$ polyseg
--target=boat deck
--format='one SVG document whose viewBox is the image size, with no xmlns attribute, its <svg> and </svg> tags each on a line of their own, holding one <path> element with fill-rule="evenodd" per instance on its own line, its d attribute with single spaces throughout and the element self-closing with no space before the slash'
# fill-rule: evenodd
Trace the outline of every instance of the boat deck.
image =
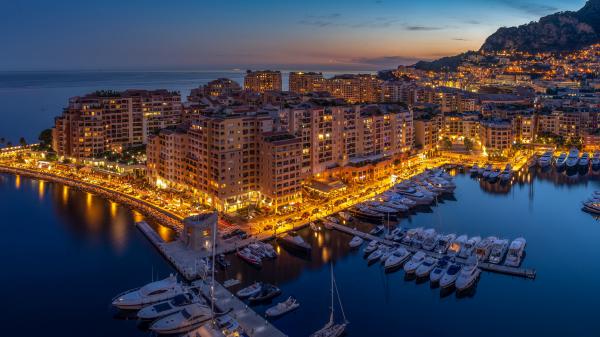
<svg viewBox="0 0 600 337">
<path fill-rule="evenodd" d="M 444 254 L 439 254 L 434 252 L 423 250 L 393 241 L 386 240 L 380 237 L 369 234 L 349 227 L 344 225 L 331 223 L 332 227 L 337 230 L 352 235 L 357 236 L 370 241 L 376 241 L 384 244 L 388 246 L 400 246 L 406 248 L 409 252 L 414 253 L 421 250 L 427 255 L 438 259 L 444 256 Z M 536 275 L 536 271 L 534 269 L 510 267 L 503 265 L 487 263 L 479 263 L 479 268 L 486 271 L 522 277 L 531 279 L 535 279 Z M 453 257 L 454 260 L 459 263 L 466 264 L 468 259 L 457 257 Z"/>
</svg>

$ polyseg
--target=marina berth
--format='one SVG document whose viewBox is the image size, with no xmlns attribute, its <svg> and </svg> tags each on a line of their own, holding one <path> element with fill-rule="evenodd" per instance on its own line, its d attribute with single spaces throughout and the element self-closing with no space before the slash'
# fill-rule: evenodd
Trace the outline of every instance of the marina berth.
<svg viewBox="0 0 600 337">
<path fill-rule="evenodd" d="M 483 262 L 487 261 L 491 252 L 492 247 L 493 243 L 497 240 L 497 238 L 492 236 L 484 239 L 475 245 L 475 254 L 479 261 Z"/>
<path fill-rule="evenodd" d="M 426 255 L 423 251 L 419 251 L 413 255 L 409 261 L 405 264 L 403 268 L 405 272 L 405 273 L 410 274 L 415 273 L 416 269 L 423 263 L 427 256 Z"/>
<path fill-rule="evenodd" d="M 173 314 L 187 308 L 195 303 L 200 303 L 205 304 L 203 300 L 193 294 L 189 292 L 188 293 L 175 296 L 175 297 L 169 300 L 150 305 L 143 308 L 137 313 L 137 317 L 142 320 L 155 320 L 159 318 Z"/>
<path fill-rule="evenodd" d="M 200 326 L 207 322 L 212 318 L 213 314 L 209 307 L 200 303 L 195 303 L 174 314 L 167 316 L 156 321 L 150 326 L 150 330 L 159 334 L 171 334 L 184 333 Z"/>
<path fill-rule="evenodd" d="M 450 264 L 448 268 L 440 279 L 439 284 L 441 288 L 449 288 L 453 286 L 454 286 L 455 282 L 459 275 L 462 268 L 460 265 L 456 264 Z"/>
<path fill-rule="evenodd" d="M 559 156 L 556 160 L 555 162 L 555 166 L 557 169 L 561 169 L 565 167 L 566 165 L 567 158 L 567 154 L 563 152 Z"/>
<path fill-rule="evenodd" d="M 430 273 L 429 277 L 432 284 L 439 284 L 439 282 L 443 276 L 446 272 L 450 265 L 449 259 L 446 255 L 440 259 L 435 267 Z"/>
<path fill-rule="evenodd" d="M 349 246 L 352 248 L 357 248 L 363 244 L 364 242 L 364 241 L 361 237 L 357 236 L 354 236 L 350 242 L 349 241 Z"/>
<path fill-rule="evenodd" d="M 568 169 L 574 169 L 572 168 L 578 167 L 577 166 L 579 162 L 579 150 L 575 149 L 571 149 L 568 156 L 566 160 L 566 165 Z"/>
<path fill-rule="evenodd" d="M 458 237 L 450 243 L 450 245 L 447 250 L 447 254 L 450 256 L 457 256 L 460 252 L 468 239 L 467 235 L 461 235 Z"/>
<path fill-rule="evenodd" d="M 468 289 L 472 287 L 476 282 L 481 272 L 478 267 L 478 263 L 477 258 L 472 256 L 467 262 L 467 264 L 461 269 L 460 273 L 455 282 L 455 286 L 458 291 L 463 291 Z"/>
<path fill-rule="evenodd" d="M 490 263 L 497 264 L 501 263 L 505 256 L 509 245 L 509 241 L 505 239 L 498 239 L 493 242 L 491 249 L 491 252 L 488 260 L 489 260 Z"/>
<path fill-rule="evenodd" d="M 281 290 L 277 287 L 273 285 L 269 284 L 263 284 L 259 292 L 249 297 L 248 300 L 252 303 L 258 303 L 267 301 L 276 297 L 280 295 L 281 294 Z"/>
<path fill-rule="evenodd" d="M 508 249 L 507 255 L 504 263 L 506 266 L 517 267 L 521 264 L 521 261 L 523 257 L 526 244 L 526 240 L 523 238 L 515 238 L 511 243 Z"/>
<path fill-rule="evenodd" d="M 384 267 L 386 271 L 390 271 L 399 268 L 409 259 L 410 255 L 410 254 L 405 248 L 401 247 L 394 250 L 394 251 L 386 260 L 384 264 Z"/>
<path fill-rule="evenodd" d="M 438 262 L 439 261 L 435 258 L 427 256 L 424 260 L 418 267 L 415 272 L 416 277 L 421 278 L 425 278 L 429 276 L 431 272 L 436 266 Z"/>
<path fill-rule="evenodd" d="M 279 303 L 272 307 L 266 310 L 265 315 L 268 317 L 276 317 L 281 316 L 285 314 L 298 308 L 299 308 L 300 304 L 298 302 L 294 297 L 290 296 L 287 300 L 284 301 Z"/>
<path fill-rule="evenodd" d="M 150 283 L 140 288 L 130 290 L 119 295 L 112 300 L 112 305 L 123 310 L 137 310 L 142 308 L 145 306 L 171 299 L 179 295 L 185 294 L 186 290 L 184 286 L 178 282 L 176 276 L 172 273 L 168 278 Z"/>
<path fill-rule="evenodd" d="M 239 290 L 236 294 L 237 297 L 242 298 L 246 298 L 254 295 L 258 293 L 259 293 L 262 288 L 262 283 L 260 282 L 256 282 L 251 285 L 242 289 Z"/>
<path fill-rule="evenodd" d="M 434 249 L 434 252 L 440 254 L 445 254 L 447 251 L 450 245 L 456 238 L 456 234 L 450 233 L 452 234 L 441 235 L 438 239 L 436 246 Z"/>
<path fill-rule="evenodd" d="M 551 151 L 546 151 L 538 160 L 538 165 L 543 168 L 550 166 L 551 162 L 552 164 L 553 152 Z"/>
<path fill-rule="evenodd" d="M 281 245 L 290 250 L 302 253 L 309 254 L 312 248 L 310 244 L 306 242 L 303 238 L 293 231 L 291 231 L 278 238 L 278 241 Z"/>
<path fill-rule="evenodd" d="M 469 238 L 465 243 L 464 246 L 459 253 L 458 256 L 462 258 L 467 258 L 472 255 L 473 251 L 475 248 L 476 244 L 477 244 L 481 241 L 481 237 L 479 236 Z"/>
</svg>

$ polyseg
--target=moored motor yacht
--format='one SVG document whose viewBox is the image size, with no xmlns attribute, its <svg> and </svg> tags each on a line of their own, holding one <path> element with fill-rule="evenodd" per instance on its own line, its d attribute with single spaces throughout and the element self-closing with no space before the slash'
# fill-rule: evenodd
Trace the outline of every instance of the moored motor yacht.
<svg viewBox="0 0 600 337">
<path fill-rule="evenodd" d="M 423 227 L 417 227 L 419 228 L 414 228 L 408 229 L 403 238 L 401 242 L 406 245 L 412 245 L 413 241 L 417 236 L 421 235 L 423 231 Z"/>
<path fill-rule="evenodd" d="M 566 160 L 566 164 L 567 168 L 574 168 L 578 165 L 579 161 L 579 150 L 574 148 L 575 149 L 571 149 L 568 156 Z"/>
<path fill-rule="evenodd" d="M 507 164 L 505 168 L 499 176 L 500 180 L 504 182 L 509 181 L 511 178 L 513 174 L 512 168 L 510 164 Z"/>
<path fill-rule="evenodd" d="M 517 267 L 520 265 L 524 252 L 526 244 L 526 240 L 520 237 L 512 241 L 508 249 L 507 255 L 504 263 L 506 266 Z"/>
<path fill-rule="evenodd" d="M 387 251 L 385 247 L 382 244 L 382 246 L 373 252 L 368 255 L 367 258 L 368 263 L 373 263 L 380 259 L 383 255 L 385 251 Z"/>
<path fill-rule="evenodd" d="M 212 317 L 212 311 L 206 305 L 199 303 L 194 303 L 194 304 L 174 314 L 167 316 L 156 321 L 150 326 L 150 330 L 159 334 L 172 334 L 183 333 L 195 328 L 209 321 Z"/>
<path fill-rule="evenodd" d="M 377 241 L 373 240 L 374 241 L 370 241 L 367 246 L 363 249 L 364 254 L 366 255 L 370 254 L 379 248 L 379 244 Z"/>
<path fill-rule="evenodd" d="M 433 284 L 437 284 L 446 272 L 449 266 L 449 258 L 445 256 L 438 261 L 438 262 L 435 268 L 431 271 L 429 276 L 430 278 L 430 282 Z"/>
<path fill-rule="evenodd" d="M 137 314 L 138 318 L 145 320 L 154 320 L 166 316 L 170 315 L 187 308 L 189 306 L 197 302 L 204 303 L 200 298 L 189 292 L 189 293 L 178 295 L 173 298 L 169 300 L 156 303 L 145 307 L 140 310 Z"/>
<path fill-rule="evenodd" d="M 410 254 L 405 248 L 401 247 L 397 249 L 385 260 L 384 267 L 386 271 L 394 270 L 395 268 L 399 268 L 410 257 Z"/>
<path fill-rule="evenodd" d="M 239 258 L 248 263 L 252 265 L 260 267 L 262 265 L 262 261 L 261 258 L 253 254 L 251 250 L 248 248 L 244 248 L 242 249 L 237 251 L 236 254 Z"/>
<path fill-rule="evenodd" d="M 271 299 L 280 295 L 281 294 L 281 290 L 277 287 L 273 285 L 269 284 L 263 283 L 261 290 L 257 293 L 253 295 L 248 298 L 249 301 L 255 303 L 267 301 Z"/>
<path fill-rule="evenodd" d="M 481 237 L 479 236 L 469 238 L 465 243 L 464 246 L 459 253 L 458 256 L 462 258 L 466 258 L 472 255 L 475 245 L 481 241 Z"/>
<path fill-rule="evenodd" d="M 592 169 L 595 171 L 596 171 L 600 170 L 600 151 L 595 151 L 591 160 Z"/>
<path fill-rule="evenodd" d="M 133 289 L 125 292 L 119 295 L 112 300 L 112 305 L 120 309 L 127 310 L 138 310 L 145 306 L 170 299 L 185 293 L 186 291 L 185 287 L 178 282 L 175 275 L 171 274 L 169 277 L 158 281 L 152 282 L 140 288 Z"/>
<path fill-rule="evenodd" d="M 479 170 L 479 166 L 476 164 L 474 164 L 469 171 L 469 172 L 471 176 L 475 176 L 478 175 Z"/>
<path fill-rule="evenodd" d="M 415 272 L 415 275 L 419 278 L 423 278 L 428 277 L 430 273 L 436 266 L 438 262 L 438 260 L 432 257 L 426 257 L 423 262 L 419 265 Z"/>
<path fill-rule="evenodd" d="M 493 243 L 498 238 L 491 236 L 493 237 L 488 237 L 479 242 L 475 247 L 475 254 L 477 257 L 479 261 L 484 262 L 487 260 L 491 252 L 491 247 Z"/>
<path fill-rule="evenodd" d="M 492 182 L 496 182 L 498 180 L 501 173 L 501 171 L 500 169 L 496 169 L 492 171 L 488 177 L 488 181 Z"/>
<path fill-rule="evenodd" d="M 447 288 L 452 287 L 455 283 L 455 282 L 459 275 L 461 268 L 461 266 L 457 264 L 451 264 L 441 278 L 439 282 L 439 284 L 441 288 Z"/>
<path fill-rule="evenodd" d="M 358 236 L 354 236 L 350 242 L 349 241 L 349 246 L 352 248 L 357 248 L 363 244 L 364 240 L 360 237 Z"/>
<path fill-rule="evenodd" d="M 456 289 L 459 291 L 463 291 L 473 286 L 476 282 L 480 274 L 480 271 L 478 267 L 478 262 L 476 257 L 472 256 L 467 262 L 467 265 L 463 267 L 460 273 L 455 282 Z"/>
<path fill-rule="evenodd" d="M 509 243 L 509 241 L 505 239 L 498 239 L 493 242 L 491 249 L 490 255 L 488 259 L 490 263 L 497 264 L 501 263 L 507 251 Z"/>
<path fill-rule="evenodd" d="M 447 251 L 452 241 L 453 242 L 456 238 L 456 234 L 451 234 L 441 235 L 438 239 L 436 246 L 433 251 L 439 254 L 445 254 Z"/>
<path fill-rule="evenodd" d="M 425 231 L 424 230 L 423 236 L 422 249 L 429 251 L 433 251 L 437 244 L 439 236 L 434 229 L 429 229 Z"/>
<path fill-rule="evenodd" d="M 555 163 L 556 168 L 560 169 L 565 167 L 567 158 L 567 154 L 563 152 L 559 156 L 556 160 Z"/>
<path fill-rule="evenodd" d="M 426 195 L 420 191 L 410 186 L 404 187 L 397 187 L 393 190 L 397 193 L 402 196 L 410 199 L 416 202 L 417 205 L 428 205 L 432 203 L 434 198 L 430 195 Z"/>
<path fill-rule="evenodd" d="M 311 252 L 311 245 L 308 243 L 300 236 L 295 232 L 291 231 L 281 237 L 278 238 L 278 241 L 286 248 L 290 250 L 299 251 L 297 252 L 307 253 L 307 254 Z"/>
<path fill-rule="evenodd" d="M 290 296 L 287 300 L 284 301 L 279 303 L 272 307 L 266 310 L 265 315 L 268 317 L 276 317 L 284 315 L 284 314 L 294 310 L 298 308 L 300 305 L 296 299 L 294 297 Z"/>
<path fill-rule="evenodd" d="M 242 298 L 246 298 L 254 295 L 258 293 L 262 288 L 262 283 L 260 282 L 256 282 L 251 285 L 242 289 L 239 290 L 236 294 L 237 297 Z"/>
<path fill-rule="evenodd" d="M 585 152 L 581 157 L 578 164 L 581 169 L 587 169 L 589 166 L 589 153 Z"/>
<path fill-rule="evenodd" d="M 538 165 L 543 168 L 547 167 L 552 163 L 553 153 L 552 151 L 546 151 L 538 160 Z"/>
<path fill-rule="evenodd" d="M 492 165 L 488 164 L 485 168 L 482 174 L 483 179 L 484 178 L 488 178 L 491 173 L 493 168 Z"/>
<path fill-rule="evenodd" d="M 385 231 L 385 227 L 383 225 L 380 225 L 376 226 L 370 230 L 369 234 L 376 236 L 377 236 L 384 232 Z"/>
<path fill-rule="evenodd" d="M 457 256 L 460 252 L 468 239 L 467 235 L 461 235 L 454 240 L 453 240 L 447 250 L 447 254 L 450 256 Z"/>
<path fill-rule="evenodd" d="M 417 251 L 412 257 L 404 266 L 403 268 L 405 272 L 405 273 L 410 274 L 414 273 L 416 270 L 423 262 L 427 256 L 426 255 L 423 251 Z"/>
</svg>

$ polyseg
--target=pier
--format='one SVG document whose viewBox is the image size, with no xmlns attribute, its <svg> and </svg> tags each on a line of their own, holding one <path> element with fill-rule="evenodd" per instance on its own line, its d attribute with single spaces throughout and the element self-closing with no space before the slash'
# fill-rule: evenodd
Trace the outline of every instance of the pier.
<svg viewBox="0 0 600 337">
<path fill-rule="evenodd" d="M 386 240 L 380 237 L 369 234 L 340 224 L 331 223 L 332 228 L 351 235 L 360 237 L 366 240 L 372 241 L 376 241 L 390 247 L 403 247 L 412 253 L 419 251 L 423 252 L 427 255 L 439 259 L 445 255 L 429 251 L 419 249 L 400 243 L 394 241 Z M 480 262 L 478 265 L 479 268 L 485 271 L 532 279 L 536 279 L 536 271 L 533 269 L 512 267 L 503 265 Z M 452 258 L 457 262 L 463 264 L 467 264 L 467 259 L 456 257 Z"/>
</svg>

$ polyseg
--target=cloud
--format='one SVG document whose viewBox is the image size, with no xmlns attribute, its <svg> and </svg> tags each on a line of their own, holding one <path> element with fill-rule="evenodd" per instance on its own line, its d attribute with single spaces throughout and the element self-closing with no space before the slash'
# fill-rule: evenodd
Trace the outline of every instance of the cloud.
<svg viewBox="0 0 600 337">
<path fill-rule="evenodd" d="M 412 64 L 420 60 L 420 58 L 415 58 L 415 57 L 396 55 L 398 56 L 391 56 L 369 57 L 357 58 L 351 61 L 358 64 L 376 66 L 382 68 L 396 67 L 399 65 L 405 65 Z"/>
<path fill-rule="evenodd" d="M 405 25 L 404 28 L 405 30 L 414 31 L 430 31 L 441 30 L 445 28 L 443 27 L 431 26 L 411 25 Z"/>
<path fill-rule="evenodd" d="M 482 24 L 482 22 L 477 20 L 467 20 L 463 21 L 464 23 L 474 25 L 478 25 Z"/>
<path fill-rule="evenodd" d="M 308 15 L 303 19 L 297 22 L 302 25 L 324 28 L 322 27 L 336 27 L 359 28 L 387 28 L 400 23 L 398 19 L 391 17 L 377 17 L 360 21 L 344 21 L 342 15 L 338 13 L 330 13 L 332 14 L 320 15 Z"/>
<path fill-rule="evenodd" d="M 453 41 L 471 41 L 471 40 L 463 38 L 452 38 Z"/>
<path fill-rule="evenodd" d="M 542 16 L 553 13 L 559 11 L 559 8 L 550 5 L 524 1 L 518 0 L 495 0 L 498 2 L 506 6 L 520 11 L 524 13 L 529 15 Z"/>
</svg>

